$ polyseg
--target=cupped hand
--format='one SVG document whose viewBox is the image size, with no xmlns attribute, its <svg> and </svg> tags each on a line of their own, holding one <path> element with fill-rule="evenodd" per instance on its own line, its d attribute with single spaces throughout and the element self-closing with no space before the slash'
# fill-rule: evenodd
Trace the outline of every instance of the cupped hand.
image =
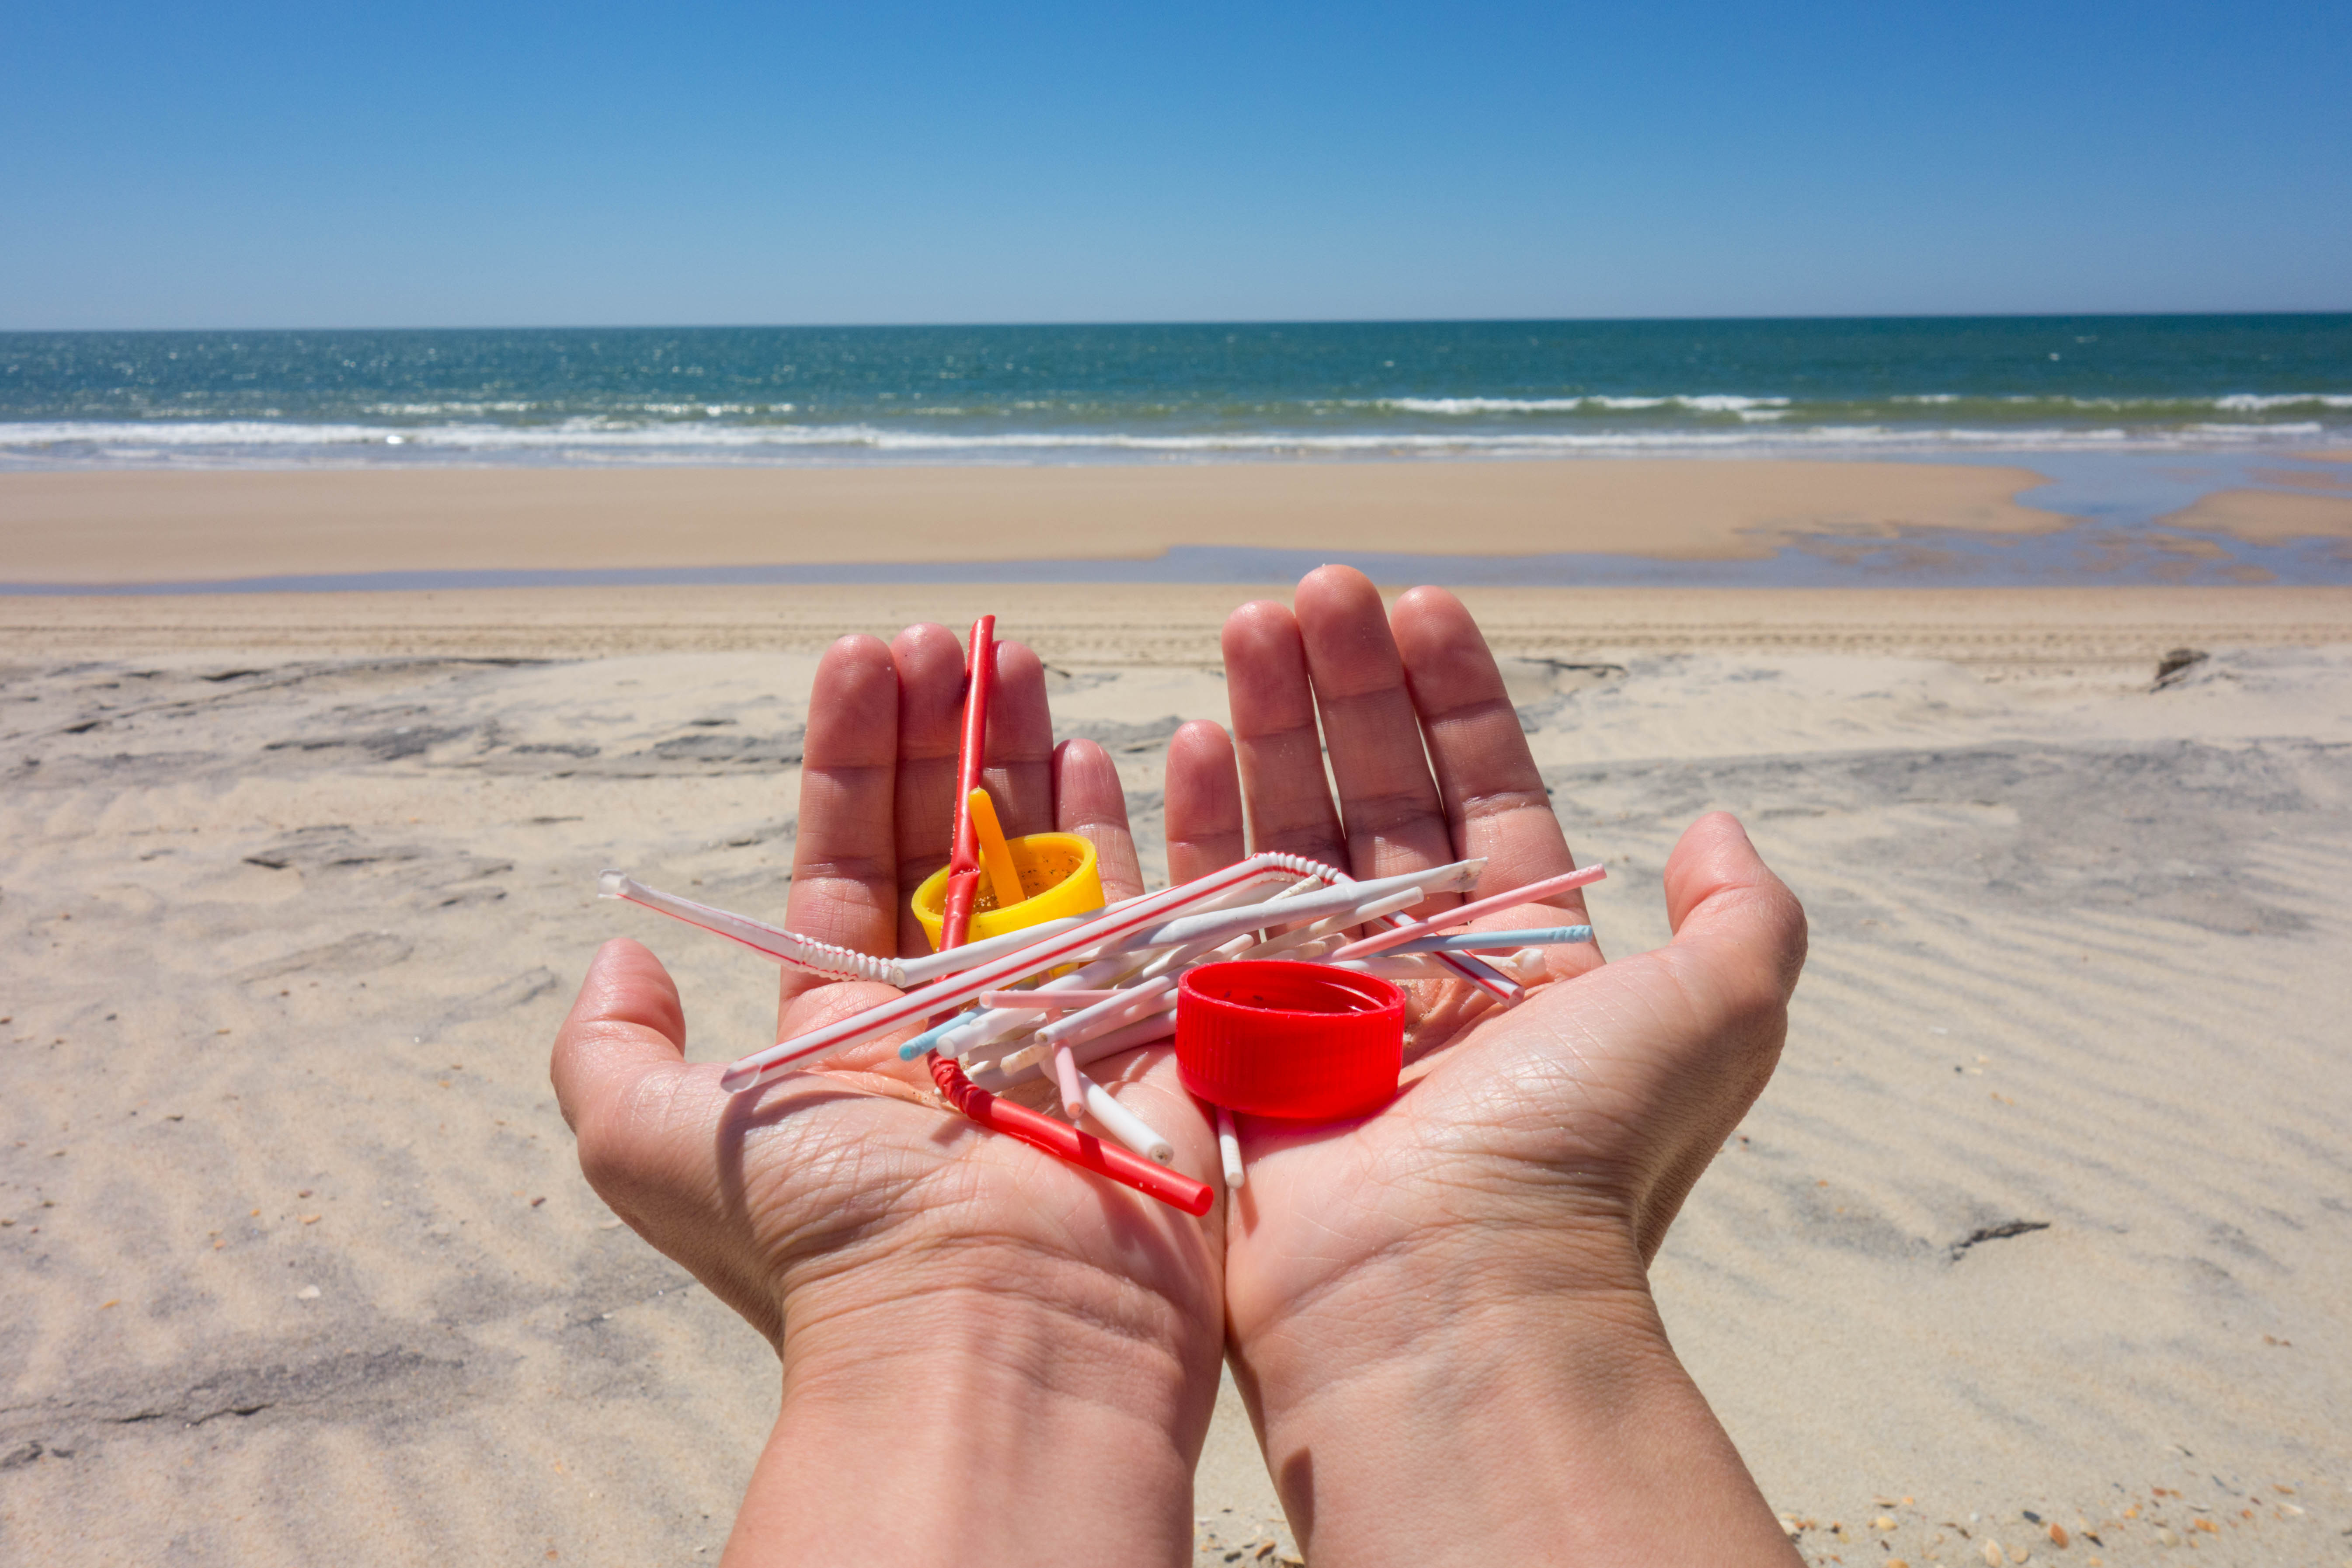
<svg viewBox="0 0 2352 1568">
<path fill-rule="evenodd" d="M 1591 944 L 1549 949 L 1555 981 L 1507 1012 L 1462 983 L 1415 983 L 1405 1088 L 1385 1110 L 1354 1123 L 1306 1127 L 1241 1117 L 1247 1182 L 1228 1202 L 1226 1274 L 1231 1352 L 1295 1526 L 1318 1531 L 1316 1561 L 1381 1560 L 1403 1547 L 1445 1557 L 1444 1542 L 1493 1539 L 1360 1528 L 1366 1477 L 1393 1490 L 1485 1437 L 1492 1494 L 1452 1467 L 1445 1495 L 1520 1509 L 1505 1478 L 1549 1443 L 1561 1473 L 1576 1470 L 1574 1441 L 1550 1426 L 1579 1394 L 1549 1384 L 1570 1346 L 1605 1342 L 1616 1365 L 1671 1364 L 1646 1289 L 1645 1268 L 1688 1191 L 1771 1074 L 1806 940 L 1802 911 L 1729 816 L 1717 815 L 1688 830 L 1664 868 L 1671 945 L 1609 963 Z M 1475 856 L 1486 859 L 1481 898 L 1573 868 L 1569 849 L 1491 653 L 1460 602 L 1434 588 L 1407 593 L 1390 614 L 1360 574 L 1328 566 L 1303 581 L 1293 610 L 1265 602 L 1237 610 L 1223 633 L 1234 734 L 1196 723 L 1172 742 L 1166 799 L 1171 875 L 1181 880 L 1229 862 L 1248 849 L 1288 849 L 1370 878 Z M 1785 1549 L 1740 1471 L 1720 1546 Z M 1486 927 L 1582 923 L 1583 900 L 1575 894 L 1478 922 Z M 1656 1382 L 1657 1410 L 1691 1416 L 1676 1366 Z M 1686 1434 L 1717 1462 L 1729 1450 L 1708 1418 Z M 1515 1424 L 1513 1395 L 1541 1386 L 1558 1397 Z M 1409 1454 L 1381 1449 L 1381 1432 L 1414 1434 Z M 1623 1415 L 1626 1391 L 1612 1387 L 1599 1405 Z M 1594 1483 L 1613 1503 L 1639 1489 Z"/>
<path fill-rule="evenodd" d="M 1222 1336 L 1218 1215 L 1200 1221 L 970 1123 L 940 1105 L 920 1064 L 898 1061 L 901 1033 L 740 1097 L 720 1090 L 718 1064 L 688 1064 L 681 997 L 651 951 L 619 939 L 600 951 L 555 1045 L 551 1074 L 588 1180 L 618 1215 L 771 1338 L 784 1358 L 787 1422 L 800 1406 L 848 1415 L 860 1442 L 892 1445 L 911 1463 L 945 1425 L 1004 1435 L 982 1495 L 1018 1497 L 1023 1473 L 1052 1454 L 1055 1439 L 1024 1426 L 1024 1410 L 1072 1440 L 1085 1423 L 1042 1415 L 1066 1407 L 1103 1414 L 1149 1457 L 1128 1465 L 1113 1490 L 1155 1467 L 1188 1481 L 1214 1395 Z M 920 625 L 894 641 L 845 637 L 823 657 L 809 705 L 793 875 L 784 923 L 802 934 L 877 953 L 927 951 L 906 899 L 949 851 L 966 658 L 957 638 L 943 628 Z M 1025 647 L 999 643 L 985 779 L 1008 835 L 1059 828 L 1092 839 L 1110 899 L 1141 890 L 1120 788 L 1108 756 L 1089 742 L 1054 746 L 1042 665 Z M 1177 1145 L 1177 1163 L 1198 1173 L 1214 1168 L 1214 1140 L 1162 1047 L 1097 1063 L 1093 1074 Z M 888 986 L 789 973 L 782 984 L 778 1038 L 788 1038 L 897 994 Z M 1122 1554 L 1158 1556 L 1134 1531 L 1144 1522 L 1181 1547 L 1191 1534 L 1185 1501 L 1128 1492 L 1111 1507 L 1154 1516 L 1117 1521 Z M 1056 1485 L 1085 1481 L 1066 1466 L 1030 1485 L 1032 1504 L 1049 1508 Z M 915 1530 L 923 1510 L 905 1507 L 848 1523 Z M 962 1513 L 958 1553 L 979 1551 L 984 1508 Z M 1081 1443 L 1113 1466 L 1120 1439 L 1088 1428 Z M 772 1449 L 779 1500 L 799 1471 Z M 799 1535 L 809 1529 L 805 1498 L 792 1505 Z M 839 1549 L 874 1544 L 853 1532 L 831 1538 Z M 926 1423 L 900 1441 L 894 1421 Z"/>
</svg>

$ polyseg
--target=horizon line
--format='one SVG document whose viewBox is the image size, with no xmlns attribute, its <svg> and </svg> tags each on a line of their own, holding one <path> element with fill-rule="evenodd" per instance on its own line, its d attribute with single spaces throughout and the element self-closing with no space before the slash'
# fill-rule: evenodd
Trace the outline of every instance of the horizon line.
<svg viewBox="0 0 2352 1568">
<path fill-rule="evenodd" d="M 2082 310 L 1854 313 L 1549 316 L 1206 318 L 1074 321 L 860 321 L 512 322 L 467 325 L 266 325 L 167 327 L 0 327 L 0 336 L 206 333 L 230 332 L 656 331 L 948 331 L 1082 329 L 1600 325 L 1643 325 L 1913 321 L 2154 321 L 2205 318 L 2281 319 L 2352 317 L 2352 308 L 2331 310 Z"/>
</svg>

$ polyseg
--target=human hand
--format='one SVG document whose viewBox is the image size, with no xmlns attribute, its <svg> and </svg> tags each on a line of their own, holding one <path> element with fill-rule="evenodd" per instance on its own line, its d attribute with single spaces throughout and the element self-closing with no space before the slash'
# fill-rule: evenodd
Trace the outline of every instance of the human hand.
<svg viewBox="0 0 2352 1568">
<path fill-rule="evenodd" d="M 618 1215 L 770 1337 L 784 1365 L 782 1409 L 730 1545 L 730 1562 L 1014 1559 L 1172 1562 L 1190 1558 L 1190 1480 L 1214 1398 L 1223 1334 L 1217 1215 L 1197 1221 L 1008 1138 L 985 1133 L 940 1107 L 920 1066 L 897 1060 L 898 1034 L 741 1097 L 721 1091 L 719 1065 L 686 1063 L 684 1011 L 675 984 L 650 951 L 623 939 L 601 950 L 555 1045 L 551 1072 L 588 1180 Z M 785 923 L 802 934 L 877 953 L 927 951 L 906 899 L 948 852 L 966 658 L 952 633 L 919 625 L 893 642 L 845 637 L 822 659 L 809 706 L 794 868 Z M 1116 769 L 1091 742 L 1053 745 L 1042 664 L 1022 645 L 999 642 L 985 778 L 1008 835 L 1059 828 L 1093 840 L 1108 899 L 1142 890 Z M 1184 1168 L 1213 1168 L 1214 1141 L 1164 1047 L 1097 1063 L 1093 1074 L 1171 1140 Z M 792 1037 L 898 994 L 889 986 L 786 973 L 777 1038 Z"/>
<path fill-rule="evenodd" d="M 1406 1089 L 1382 1111 L 1355 1123 L 1304 1127 L 1241 1117 L 1247 1185 L 1230 1196 L 1225 1282 L 1231 1354 L 1295 1530 L 1315 1562 L 1790 1560 L 1790 1549 L 1664 1339 L 1644 1272 L 1685 1195 L 1770 1074 L 1805 942 L 1803 913 L 1727 816 L 1695 825 L 1669 858 L 1664 881 L 1674 943 L 1609 964 L 1593 946 L 1549 949 L 1557 982 L 1500 1014 L 1460 983 L 1415 984 Z M 1171 742 L 1166 798 L 1171 877 L 1193 878 L 1244 854 L 1244 798 L 1253 849 L 1289 849 L 1370 878 L 1485 855 L 1479 898 L 1570 869 L 1568 848 L 1484 637 L 1451 594 L 1419 588 L 1386 614 L 1371 584 L 1348 568 L 1324 567 L 1300 584 L 1296 612 L 1265 602 L 1237 610 L 1223 634 L 1234 742 L 1214 725 L 1190 725 Z M 1580 893 L 1477 923 L 1487 928 L 1584 921 Z M 1339 802 L 1326 784 L 1318 719 Z"/>
</svg>

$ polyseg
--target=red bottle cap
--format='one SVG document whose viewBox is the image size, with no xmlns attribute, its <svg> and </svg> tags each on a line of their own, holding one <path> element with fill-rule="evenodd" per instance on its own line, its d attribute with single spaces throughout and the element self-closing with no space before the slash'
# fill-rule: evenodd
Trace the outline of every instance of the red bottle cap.
<svg viewBox="0 0 2352 1568">
<path fill-rule="evenodd" d="M 1180 980 L 1176 1049 L 1181 1080 L 1192 1093 L 1231 1110 L 1295 1120 L 1333 1120 L 1369 1113 L 1394 1096 L 1402 1068 L 1404 997 L 1399 987 L 1381 978 L 1302 962 L 1238 961 L 1203 965 L 1185 972 Z"/>
</svg>

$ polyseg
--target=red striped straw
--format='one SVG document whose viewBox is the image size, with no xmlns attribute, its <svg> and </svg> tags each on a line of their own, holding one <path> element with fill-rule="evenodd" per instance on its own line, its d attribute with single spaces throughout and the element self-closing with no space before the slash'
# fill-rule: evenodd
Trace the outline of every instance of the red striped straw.
<svg viewBox="0 0 2352 1568">
<path fill-rule="evenodd" d="M 1211 1208 L 1214 1194 L 1206 1184 L 1110 1145 L 1076 1127 L 998 1098 L 972 1085 L 955 1059 L 933 1052 L 929 1064 L 936 1085 L 951 1105 L 980 1127 L 1006 1134 L 1199 1217 Z M 994 616 L 983 615 L 974 625 L 971 637 L 970 677 L 959 765 L 950 872 L 943 912 L 940 951 L 960 947 L 966 938 L 980 872 L 976 835 L 970 806 L 984 755 L 987 713 L 992 684 Z M 1066 1087 L 1065 1097 L 1074 1119 L 1084 1109 L 1083 1090 Z M 932 1008 L 940 1008 L 942 999 L 936 989 L 919 994 Z M 1074 1064 L 1066 1075 L 1066 1085 L 1076 1077 Z"/>
<path fill-rule="evenodd" d="M 965 942 L 981 873 L 976 832 L 970 806 L 971 795 L 978 788 L 984 761 L 986 728 L 993 680 L 993 615 L 984 615 L 975 621 L 971 633 L 968 683 L 953 813 L 950 875 L 943 902 L 940 952 L 959 947 Z"/>
</svg>

